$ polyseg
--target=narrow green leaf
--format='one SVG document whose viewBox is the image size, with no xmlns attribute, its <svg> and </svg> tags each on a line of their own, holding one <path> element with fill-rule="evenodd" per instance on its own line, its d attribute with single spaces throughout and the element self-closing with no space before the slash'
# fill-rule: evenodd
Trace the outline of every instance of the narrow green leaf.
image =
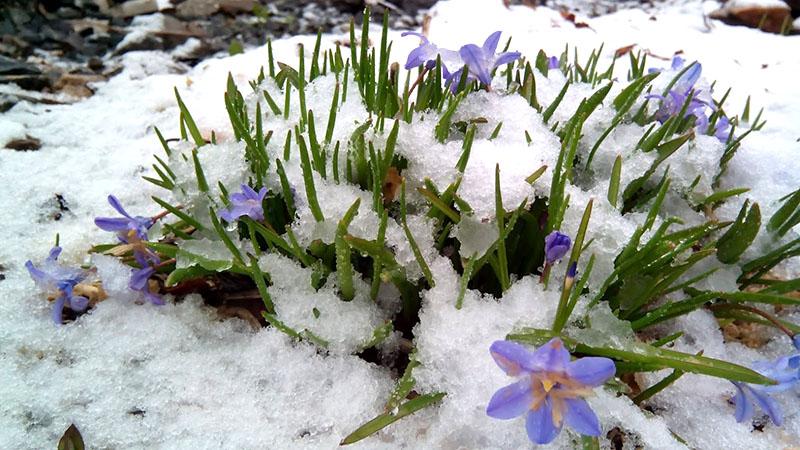
<svg viewBox="0 0 800 450">
<path fill-rule="evenodd" d="M 432 394 L 425 394 L 408 401 L 398 407 L 396 412 L 383 413 L 360 427 L 352 433 L 343 439 L 340 445 L 346 445 L 354 443 L 366 438 L 374 434 L 393 423 L 415 412 L 438 402 L 447 394 L 444 393 L 436 393 Z"/>
<path fill-rule="evenodd" d="M 205 140 L 202 136 L 188 109 L 182 100 L 176 86 L 174 91 L 181 114 L 183 120 L 196 145 L 200 147 L 206 144 Z"/>
<path fill-rule="evenodd" d="M 342 218 L 338 224 L 335 236 L 336 268 L 339 285 L 339 289 L 343 300 L 350 301 L 354 298 L 355 293 L 354 282 L 354 271 L 351 262 L 351 250 L 349 244 L 345 238 L 349 225 L 357 214 L 361 199 L 357 198 Z"/>
<path fill-rule="evenodd" d="M 656 347 L 640 342 L 631 342 L 626 344 L 624 348 L 598 346 L 561 335 L 561 339 L 572 353 L 577 353 L 589 356 L 598 356 L 611 358 L 622 362 L 646 364 L 651 367 L 669 368 L 676 369 L 686 372 L 707 375 L 742 382 L 765 385 L 776 384 L 773 380 L 745 367 L 725 361 Z M 506 339 L 533 345 L 541 345 L 557 335 L 548 330 L 525 329 L 509 334 Z"/>
<path fill-rule="evenodd" d="M 727 264 L 732 264 L 736 262 L 754 240 L 758 233 L 761 223 L 761 216 L 758 204 L 754 203 L 748 213 L 748 200 L 743 205 L 734 224 L 720 237 L 716 244 L 717 250 L 717 257 L 720 262 Z"/>
</svg>

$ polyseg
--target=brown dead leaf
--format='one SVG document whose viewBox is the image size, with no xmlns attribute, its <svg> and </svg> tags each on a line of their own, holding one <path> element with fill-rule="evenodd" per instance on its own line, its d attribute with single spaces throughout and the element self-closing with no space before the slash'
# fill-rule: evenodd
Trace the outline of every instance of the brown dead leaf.
<svg viewBox="0 0 800 450">
<path fill-rule="evenodd" d="M 389 204 L 394 200 L 401 185 L 403 180 L 399 172 L 395 167 L 389 167 L 386 177 L 384 180 L 382 190 L 384 200 L 384 204 Z"/>
<path fill-rule="evenodd" d="M 631 51 L 637 44 L 632 44 L 617 49 L 616 51 L 615 49 L 615 57 L 619 58 L 620 57 L 625 55 Z"/>
</svg>

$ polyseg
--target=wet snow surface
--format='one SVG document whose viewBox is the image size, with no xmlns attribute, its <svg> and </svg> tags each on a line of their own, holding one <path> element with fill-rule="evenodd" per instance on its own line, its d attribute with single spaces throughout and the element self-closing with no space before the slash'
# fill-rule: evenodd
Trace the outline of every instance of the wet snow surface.
<svg viewBox="0 0 800 450">
<path fill-rule="evenodd" d="M 168 136 L 178 136 L 178 113 L 172 89 L 175 85 L 203 130 L 216 130 L 220 143 L 203 163 L 210 185 L 239 186 L 246 169 L 238 144 L 221 142 L 231 138 L 222 95 L 229 70 L 244 93 L 267 59 L 266 47 L 235 56 L 208 60 L 185 73 L 162 52 L 128 53 L 124 72 L 97 88 L 96 96 L 72 105 L 19 104 L 0 117 L 0 144 L 27 134 L 42 140 L 40 151 L 4 152 L 0 155 L 1 261 L 4 278 L 0 285 L 0 449 L 52 448 L 70 423 L 77 424 L 90 448 L 334 448 L 345 435 L 380 412 L 394 382 L 390 372 L 351 355 L 386 317 L 387 307 L 366 302 L 366 283 L 356 282 L 356 300 L 343 306 L 330 285 L 315 292 L 308 287 L 309 271 L 276 255 L 261 258 L 264 267 L 277 267 L 273 297 L 279 314 L 292 326 L 305 327 L 332 342 L 330 354 L 320 355 L 310 344 L 298 344 L 272 328 L 254 332 L 239 319 L 221 320 L 195 296 L 161 307 L 138 305 L 114 295 L 75 323 L 56 328 L 50 320 L 48 303 L 37 292 L 22 264 L 44 259 L 58 232 L 64 249 L 60 261 L 75 265 L 88 262 L 87 248 L 112 238 L 92 224 L 93 217 L 112 214 L 105 197 L 115 193 L 129 211 L 142 216 L 159 212 L 149 197 L 164 194 L 141 179 L 160 150 L 152 127 L 157 126 Z M 724 187 L 749 186 L 765 217 L 776 209 L 776 200 L 797 188 L 800 170 L 800 82 L 800 37 L 784 37 L 717 23 L 709 30 L 701 17 L 706 5 L 693 2 L 664 8 L 654 14 L 631 10 L 585 20 L 591 27 L 579 29 L 548 8 L 482 6 L 478 15 L 475 1 L 453 0 L 440 3 L 431 11 L 430 40 L 452 49 L 466 42 L 480 42 L 495 29 L 513 37 L 511 48 L 533 58 L 541 47 L 549 54 L 560 54 L 567 42 L 584 53 L 604 42 L 606 53 L 633 43 L 665 59 L 650 58 L 653 66 L 666 67 L 675 51 L 702 62 L 705 81 L 717 80 L 716 95 L 732 87 L 727 107 L 735 114 L 751 94 L 753 108 L 765 107 L 766 128 L 745 140 L 722 183 Z M 354 447 L 367 448 L 529 448 L 522 420 L 500 421 L 487 418 L 484 407 L 495 390 L 510 382 L 489 357 L 488 346 L 517 326 L 547 326 L 552 320 L 559 293 L 545 290 L 531 276 L 516 281 L 500 302 L 469 290 L 460 311 L 453 309 L 460 279 L 446 258 L 439 257 L 432 245 L 430 222 L 414 215 L 408 222 L 437 280 L 436 287 L 424 293 L 421 320 L 415 331 L 420 368 L 415 371 L 418 392 L 448 392 L 442 403 L 403 420 Z M 651 449 L 685 448 L 670 429 L 694 449 L 737 448 L 772 449 L 800 446 L 800 419 L 795 405 L 784 404 L 786 424 L 757 431 L 734 421 L 730 382 L 688 374 L 652 400 L 654 414 L 638 409 L 628 399 L 600 389 L 590 400 L 606 432 L 616 426 L 628 433 L 627 442 Z M 553 165 L 560 143 L 521 97 L 476 93 L 460 105 L 457 118 L 484 117 L 490 122 L 479 131 L 460 192 L 475 209 L 475 217 L 455 231 L 476 253 L 486 250 L 488 229 L 481 219 L 493 217 L 494 166 L 500 163 L 505 207 L 514 209 L 524 198 L 549 192 L 549 175 L 530 187 L 523 179 L 543 164 Z M 337 221 L 358 196 L 362 206 L 350 230 L 354 235 L 375 236 L 380 219 L 369 209 L 370 195 L 352 187 L 318 181 L 318 194 L 327 222 L 316 224 L 304 200 L 300 169 L 296 162 L 287 165 L 287 175 L 298 187 L 298 219 L 293 227 L 300 243 L 332 240 Z M 401 127 L 397 149 L 410 161 L 406 176 L 411 194 L 427 176 L 440 188 L 452 182 L 459 150 L 460 142 L 438 143 L 433 139 L 434 118 Z M 789 340 L 779 335 L 758 352 L 736 343 L 726 344 L 710 314 L 700 310 L 667 326 L 686 331 L 675 349 L 745 363 L 785 353 Z M 591 226 L 597 262 L 590 286 L 597 286 L 610 271 L 613 258 L 641 218 L 635 213 L 622 218 L 604 202 L 596 202 Z M 713 138 L 702 138 L 672 167 L 678 187 L 694 180 L 686 171 L 713 171 L 722 148 Z M 574 188 L 563 231 L 575 234 L 584 203 L 591 197 L 604 198 L 608 183 L 599 179 Z M 352 82 L 334 139 L 345 139 L 366 115 Z M 385 237 L 412 277 L 420 273 L 400 227 L 391 222 Z M 327 111 L 334 80 L 323 76 L 308 88 L 309 109 Z M 295 63 L 297 43 L 314 44 L 310 36 L 274 42 L 277 60 Z M 575 85 L 553 118 L 563 122 L 592 88 Z M 586 139 L 598 136 L 614 110 L 603 106 L 585 124 Z M 541 101 L 548 103 L 562 87 L 563 76 L 536 79 Z M 638 138 L 642 132 L 621 127 L 608 137 L 609 148 Z M 401 62 L 418 41 L 397 34 L 392 54 Z M 281 138 L 297 119 L 292 117 L 266 123 Z M 730 289 L 732 273 L 721 273 L 709 280 L 709 288 Z M 647 158 L 624 154 L 631 174 L 651 163 Z M 597 155 L 595 170 L 607 173 L 617 154 Z M 551 448 L 574 448 L 576 436 L 564 432 Z M 678 202 L 668 203 L 671 212 L 699 222 Z M 102 257 L 97 264 L 110 275 L 121 269 Z M 736 216 L 738 204 L 718 210 L 721 220 Z M 175 170 L 190 188 L 191 165 Z M 309 311 L 316 307 L 329 322 L 316 325 Z M 499 121 L 505 123 L 496 141 L 486 139 Z M 797 277 L 796 260 L 783 269 Z M 524 141 L 525 130 L 534 138 L 531 148 Z M 653 383 L 665 374 L 652 374 L 645 381 Z M 278 87 L 267 82 L 261 88 L 277 92 Z M 358 325 L 349 330 L 337 325 L 350 322 Z M 325 45 L 343 36 L 328 36 Z M 273 138 L 272 151 L 283 142 Z"/>
</svg>

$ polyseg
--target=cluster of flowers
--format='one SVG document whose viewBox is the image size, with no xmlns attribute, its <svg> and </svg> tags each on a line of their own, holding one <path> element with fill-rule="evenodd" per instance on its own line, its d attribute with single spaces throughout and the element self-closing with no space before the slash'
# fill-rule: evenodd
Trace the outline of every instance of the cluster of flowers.
<svg viewBox="0 0 800 450">
<path fill-rule="evenodd" d="M 115 196 L 109 194 L 108 202 L 123 217 L 97 217 L 94 223 L 103 230 L 116 233 L 120 245 L 114 249 L 115 254 L 124 254 L 130 251 L 139 268 L 132 268 L 128 286 L 132 291 L 140 293 L 143 298 L 155 305 L 164 305 L 164 299 L 150 289 L 149 280 L 156 272 L 157 268 L 162 262 L 158 255 L 147 245 L 149 229 L 155 224 L 155 218 L 139 216 L 130 216 Z M 62 267 L 57 261 L 62 249 L 57 246 L 51 250 L 47 259 L 37 268 L 29 259 L 25 265 L 38 288 L 47 293 L 54 301 L 52 312 L 52 320 L 57 324 L 62 324 L 64 308 L 68 308 L 77 313 L 86 311 L 90 303 L 89 299 L 74 292 L 76 287 L 87 279 L 88 273 L 82 269 Z M 241 185 L 242 192 L 231 194 L 228 209 L 220 213 L 221 218 L 231 223 L 243 215 L 259 221 L 265 219 L 262 204 L 268 189 L 262 188 L 258 193 L 246 185 Z"/>
<path fill-rule="evenodd" d="M 690 96 L 689 104 L 684 113 L 684 117 L 694 116 L 695 120 L 695 127 L 698 134 L 706 134 L 709 130 L 709 119 L 717 110 L 710 92 L 694 88 L 702 73 L 702 65 L 696 61 L 688 66 L 683 74 L 675 83 L 666 95 L 650 94 L 647 98 L 660 100 L 660 105 L 654 116 L 662 124 L 672 117 L 679 115 Z M 727 142 L 731 127 L 729 119 L 724 115 L 720 115 L 710 133 L 722 142 Z M 671 68 L 676 71 L 684 69 L 686 63 L 682 57 L 675 55 L 672 60 Z M 650 73 L 661 71 L 659 69 L 651 68 Z"/>
<path fill-rule="evenodd" d="M 517 60 L 522 55 L 518 52 L 509 52 L 495 53 L 499 42 L 501 31 L 494 32 L 486 39 L 482 46 L 471 44 L 464 45 L 457 51 L 441 48 L 429 41 L 425 36 L 420 33 L 410 31 L 402 33 L 402 36 L 412 35 L 421 38 L 421 44 L 409 53 L 405 68 L 409 70 L 423 65 L 426 71 L 435 68 L 437 57 L 441 60 L 442 73 L 451 90 L 455 92 L 465 69 L 468 70 L 467 81 L 479 81 L 489 90 L 495 69 L 501 66 Z"/>
<path fill-rule="evenodd" d="M 132 268 L 128 286 L 131 290 L 141 293 L 144 298 L 157 305 L 164 305 L 163 299 L 149 289 L 149 280 L 156 270 L 156 266 L 162 262 L 157 254 L 146 245 L 148 238 L 148 231 L 154 223 L 154 219 L 140 216 L 130 216 L 113 195 L 109 195 L 108 200 L 111 206 L 123 216 L 119 218 L 95 218 L 95 224 L 101 229 L 118 233 L 117 237 L 121 244 L 116 250 L 121 253 L 132 251 L 133 256 L 140 268 Z M 52 320 L 59 325 L 63 323 L 64 307 L 78 313 L 84 312 L 90 304 L 89 299 L 74 292 L 75 288 L 87 279 L 88 273 L 82 269 L 63 267 L 56 261 L 62 250 L 58 245 L 51 250 L 47 259 L 37 268 L 30 260 L 25 263 L 26 267 L 37 286 L 55 300 L 52 311 Z"/>
<path fill-rule="evenodd" d="M 602 385 L 615 374 L 615 365 L 612 359 L 600 357 L 587 357 L 571 360 L 571 356 L 559 338 L 555 338 L 532 352 L 520 344 L 507 341 L 495 341 L 490 348 L 490 353 L 497 364 L 508 376 L 518 377 L 517 381 L 498 390 L 492 397 L 486 410 L 490 417 L 508 420 L 526 414 L 525 426 L 529 439 L 535 444 L 548 444 L 556 438 L 565 424 L 580 434 L 597 437 L 602 431 L 597 417 L 584 398 L 592 394 L 593 389 Z M 770 394 L 787 391 L 800 385 L 800 352 L 770 361 L 759 361 L 752 366 L 755 371 L 775 381 L 774 385 L 764 386 L 732 381 L 736 391 L 733 400 L 735 407 L 734 415 L 737 422 L 751 421 L 757 406 L 767 414 L 776 426 L 783 424 L 783 415 L 778 403 Z M 545 238 L 545 265 L 543 272 L 564 257 L 571 246 L 570 237 L 555 230 Z M 569 267 L 565 284 L 570 284 L 576 273 L 574 264 Z M 795 348 L 800 351 L 800 334 L 791 337 Z"/>
</svg>

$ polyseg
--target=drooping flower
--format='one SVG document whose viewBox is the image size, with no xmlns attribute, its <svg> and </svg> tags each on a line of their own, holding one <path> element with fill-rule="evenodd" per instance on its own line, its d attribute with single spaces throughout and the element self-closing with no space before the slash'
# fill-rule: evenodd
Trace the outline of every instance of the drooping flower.
<svg viewBox="0 0 800 450">
<path fill-rule="evenodd" d="M 85 297 L 73 294 L 73 288 L 85 278 L 83 270 L 67 268 L 58 264 L 57 259 L 63 249 L 57 246 L 52 248 L 47 259 L 38 268 L 29 260 L 24 264 L 37 286 L 55 299 L 52 312 L 52 320 L 59 325 L 63 323 L 63 308 L 67 307 L 77 312 L 85 311 L 90 301 Z"/>
<path fill-rule="evenodd" d="M 559 60 L 556 56 L 552 56 L 548 58 L 548 70 L 557 69 L 561 66 Z"/>
<path fill-rule="evenodd" d="M 733 382 L 737 392 L 733 398 L 735 406 L 735 417 L 738 422 L 749 421 L 753 416 L 756 404 L 767 414 L 775 425 L 780 426 L 784 420 L 779 404 L 769 394 L 785 391 L 800 386 L 800 354 L 793 355 L 780 357 L 774 361 L 763 361 L 753 364 L 753 369 L 763 375 L 776 381 L 778 384 L 766 386 L 755 385 L 739 382 Z"/>
<path fill-rule="evenodd" d="M 152 218 L 140 216 L 132 216 L 126 212 L 115 196 L 109 194 L 108 199 L 109 204 L 124 217 L 118 218 L 111 218 L 101 217 L 95 218 L 95 224 L 100 228 L 106 231 L 116 232 L 120 241 L 124 243 L 132 243 L 136 241 L 148 239 L 148 230 L 155 223 Z"/>
<path fill-rule="evenodd" d="M 435 68 L 437 57 L 441 58 L 443 70 L 448 73 L 448 68 L 454 69 L 463 65 L 461 58 L 456 51 L 440 48 L 431 42 L 421 33 L 410 31 L 401 33 L 402 38 L 409 35 L 415 36 L 421 39 L 420 45 L 409 53 L 405 68 L 408 70 L 424 65 L 427 70 Z"/>
<path fill-rule="evenodd" d="M 146 300 L 156 305 L 163 305 L 164 301 L 161 296 L 150 291 L 149 284 L 149 278 L 156 273 L 154 265 L 160 264 L 160 258 L 154 252 L 150 251 L 149 253 L 138 252 L 134 252 L 134 256 L 140 268 L 135 268 L 131 270 L 131 276 L 128 283 L 128 287 L 134 291 L 140 292 Z"/>
<path fill-rule="evenodd" d="M 710 90 L 707 92 L 695 87 L 702 73 L 702 65 L 695 60 L 691 65 L 675 83 L 666 95 L 650 94 L 645 98 L 660 100 L 660 105 L 654 116 L 662 124 L 670 118 L 679 115 L 690 95 L 691 97 L 683 117 L 694 116 L 697 133 L 702 134 L 712 134 L 722 142 L 726 142 L 730 132 L 730 122 L 726 116 L 721 115 L 714 126 L 713 130 L 709 130 L 709 118 L 717 109 L 710 94 Z M 677 55 L 672 58 L 671 66 L 672 70 L 677 71 L 683 69 L 686 60 Z M 653 71 L 661 71 L 657 69 Z"/>
<path fill-rule="evenodd" d="M 569 236 L 558 231 L 554 231 L 545 237 L 545 260 L 546 264 L 550 265 L 563 258 L 571 246 L 571 240 Z"/>
<path fill-rule="evenodd" d="M 498 390 L 491 399 L 486 411 L 490 417 L 507 420 L 526 414 L 526 430 L 530 441 L 539 444 L 547 444 L 555 439 L 565 423 L 578 433 L 591 436 L 599 436 L 602 431 L 597 417 L 584 398 L 590 395 L 595 387 L 600 386 L 615 374 L 615 365 L 611 359 L 600 357 L 585 357 L 571 361 L 569 353 L 560 339 L 555 338 L 532 352 L 522 345 L 507 341 L 495 341 L 489 350 L 496 363 L 507 375 L 519 377 L 518 381 Z"/>
<path fill-rule="evenodd" d="M 223 219 L 230 223 L 234 222 L 238 217 L 246 216 L 258 221 L 264 220 L 264 213 L 262 203 L 267 194 L 267 188 L 263 187 L 257 192 L 246 184 L 241 184 L 241 193 L 235 193 L 230 195 L 230 204 L 227 210 L 222 210 L 219 215 Z"/>
<path fill-rule="evenodd" d="M 100 228 L 107 231 L 116 232 L 119 240 L 126 245 L 122 246 L 124 252 L 131 251 L 140 268 L 133 268 L 128 285 L 131 290 L 141 292 L 145 298 L 154 304 L 163 305 L 163 299 L 149 290 L 149 278 L 156 272 L 153 266 L 162 262 L 157 254 L 147 245 L 148 237 L 148 232 L 154 223 L 153 218 L 138 216 L 131 216 L 123 208 L 116 197 L 109 195 L 108 200 L 112 207 L 124 217 L 120 218 L 95 218 L 95 224 Z"/>
</svg>

